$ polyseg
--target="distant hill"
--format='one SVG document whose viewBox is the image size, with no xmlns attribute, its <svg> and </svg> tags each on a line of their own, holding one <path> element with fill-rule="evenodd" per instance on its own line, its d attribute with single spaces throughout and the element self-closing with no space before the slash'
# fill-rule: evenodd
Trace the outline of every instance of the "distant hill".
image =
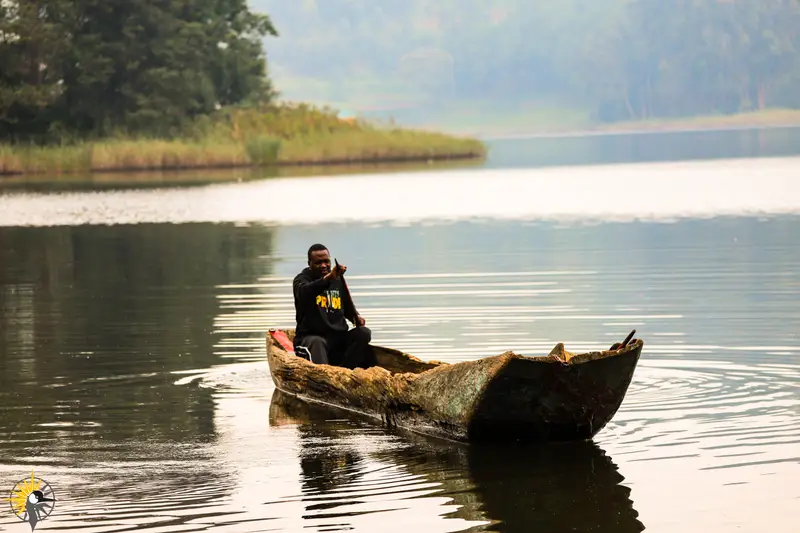
<svg viewBox="0 0 800 533">
<path fill-rule="evenodd" d="M 415 122 L 450 111 L 474 122 L 505 114 L 508 118 L 524 110 L 543 119 L 601 122 L 728 113 L 778 106 L 800 108 L 800 3 L 796 0 L 698 0 L 690 3 L 679 0 L 525 0 L 251 0 L 252 9 L 269 14 L 280 36 L 265 40 L 271 76 L 285 98 L 327 103 L 357 111 L 378 113 L 383 110 Z"/>
</svg>

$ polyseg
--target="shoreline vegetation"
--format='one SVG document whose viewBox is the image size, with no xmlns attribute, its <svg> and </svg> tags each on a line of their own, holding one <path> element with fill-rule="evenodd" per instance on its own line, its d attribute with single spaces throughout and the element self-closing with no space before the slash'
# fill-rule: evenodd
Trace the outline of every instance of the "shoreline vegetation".
<svg viewBox="0 0 800 533">
<path fill-rule="evenodd" d="M 0 177 L 32 175 L 105 174 L 164 171 L 350 166 L 469 161 L 484 159 L 488 151 L 485 140 L 509 138 L 544 138 L 682 132 L 694 132 L 787 127 L 800 127 L 800 109 L 769 109 L 725 115 L 712 115 L 671 119 L 657 119 L 579 126 L 573 123 L 564 128 L 555 127 L 552 121 L 543 127 L 515 132 L 507 127 L 496 133 L 455 133 L 423 127 L 397 127 L 393 123 L 341 118 L 334 109 L 301 103 L 282 103 L 253 108 L 223 109 L 209 116 L 200 117 L 174 137 L 170 139 L 123 136 L 39 146 L 31 144 L 0 144 Z"/>
<path fill-rule="evenodd" d="M 39 146 L 31 144 L 0 144 L 0 175 L 97 173 L 288 166 L 321 166 L 359 164 L 447 161 L 484 158 L 487 152 L 486 146 L 478 139 L 449 134 L 386 125 L 355 119 L 341 119 L 335 110 L 303 104 L 267 104 L 258 108 L 236 108 L 222 109 L 211 115 L 200 117 L 170 139 L 123 136 Z"/>
</svg>

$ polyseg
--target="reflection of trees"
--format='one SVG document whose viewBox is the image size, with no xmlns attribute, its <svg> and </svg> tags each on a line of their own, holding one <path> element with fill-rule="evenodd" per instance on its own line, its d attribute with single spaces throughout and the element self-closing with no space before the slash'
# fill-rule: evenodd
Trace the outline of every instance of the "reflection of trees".
<svg viewBox="0 0 800 533">
<path fill-rule="evenodd" d="M 272 265 L 259 259 L 273 248 L 270 230 L 208 224 L 170 225 L 132 225 L 41 228 L 2 228 L 0 235 L 0 400 L 5 408 L 3 423 L 11 432 L 31 432 L 37 423 L 67 422 L 80 426 L 99 425 L 104 439 L 157 436 L 175 438 L 213 433 L 212 401 L 208 389 L 173 386 L 171 371 L 207 367 L 214 363 L 213 318 L 218 314 L 217 285 L 254 279 Z"/>
<path fill-rule="evenodd" d="M 407 471 L 424 476 L 428 481 L 441 483 L 444 491 L 441 495 L 451 497 L 461 508 L 455 515 L 470 521 L 493 520 L 492 530 L 505 532 L 528 531 L 612 531 L 616 533 L 630 533 L 644 530 L 630 498 L 630 489 L 620 484 L 624 478 L 604 451 L 592 442 L 537 447 L 505 445 L 486 446 L 464 445 L 403 433 L 414 445 L 374 453 L 375 458 L 403 465 Z M 327 420 L 331 415 L 331 410 L 307 403 L 275 390 L 270 408 L 270 425 L 298 424 L 302 440 L 326 437 L 331 443 L 331 449 L 336 449 L 337 431 L 344 429 Z M 342 483 L 336 480 L 337 469 L 310 467 L 305 463 L 302 470 L 307 483 L 312 480 L 330 489 Z M 314 458 L 322 463 L 348 460 L 347 454 L 328 453 L 317 447 L 317 453 L 325 453 L 324 458 Z"/>
</svg>

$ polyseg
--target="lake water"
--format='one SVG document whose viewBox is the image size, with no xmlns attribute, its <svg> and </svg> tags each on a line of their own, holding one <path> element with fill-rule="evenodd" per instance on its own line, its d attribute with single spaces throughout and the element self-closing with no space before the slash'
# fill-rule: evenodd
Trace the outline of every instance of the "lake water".
<svg viewBox="0 0 800 533">
<path fill-rule="evenodd" d="M 189 187 L 87 189 L 87 182 L 52 193 L 20 183 L 0 194 L 0 499 L 32 471 L 53 486 L 57 506 L 36 531 L 122 532 L 391 531 L 604 532 L 796 532 L 800 516 L 800 133 L 770 131 L 547 140 L 563 152 L 546 156 L 538 139 L 497 141 L 486 164 L 472 168 L 425 169 L 379 174 L 255 178 Z M 542 447 L 468 446 L 389 431 L 365 421 L 300 403 L 275 392 L 264 357 L 264 330 L 293 325 L 290 279 L 304 266 L 305 249 L 321 241 L 348 267 L 349 284 L 376 342 L 424 357 L 456 362 L 511 351 L 540 356 L 562 341 L 570 351 L 607 347 L 635 328 L 646 344 L 626 399 L 612 422 L 590 443 Z M 30 531 L 2 502 L 0 531 Z"/>
</svg>

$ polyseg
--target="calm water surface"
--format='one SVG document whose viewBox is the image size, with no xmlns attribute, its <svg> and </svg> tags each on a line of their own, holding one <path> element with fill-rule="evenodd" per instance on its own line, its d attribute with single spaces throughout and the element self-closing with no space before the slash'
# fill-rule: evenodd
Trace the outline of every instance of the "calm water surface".
<svg viewBox="0 0 800 533">
<path fill-rule="evenodd" d="M 800 153 L 800 127 L 775 127 L 758 129 L 746 128 L 723 130 L 632 133 L 621 132 L 611 133 L 606 132 L 588 135 L 519 136 L 502 139 L 490 139 L 491 150 L 487 164 L 494 168 L 551 166 L 558 165 L 588 165 L 618 163 L 702 160 L 740 158 L 796 156 Z"/>
<path fill-rule="evenodd" d="M 286 178 L 196 187 L 44 193 L 14 187 L 0 197 L 0 493 L 33 471 L 55 487 L 57 509 L 36 530 L 97 532 L 270 531 L 574 531 L 621 532 L 750 531 L 795 532 L 800 521 L 800 337 L 800 159 L 782 158 L 518 169 L 489 168 L 387 175 Z M 572 351 L 606 347 L 635 327 L 646 346 L 625 402 L 612 422 L 590 443 L 541 447 L 465 446 L 383 429 L 366 421 L 302 404 L 275 392 L 264 358 L 264 330 L 293 324 L 290 279 L 303 265 L 305 248 L 320 240 L 349 268 L 349 283 L 376 341 L 425 357 L 457 362 L 511 350 L 530 355 L 545 354 L 560 340 Z M 0 530 L 29 532 L 29 526 L 0 509 Z"/>
</svg>

